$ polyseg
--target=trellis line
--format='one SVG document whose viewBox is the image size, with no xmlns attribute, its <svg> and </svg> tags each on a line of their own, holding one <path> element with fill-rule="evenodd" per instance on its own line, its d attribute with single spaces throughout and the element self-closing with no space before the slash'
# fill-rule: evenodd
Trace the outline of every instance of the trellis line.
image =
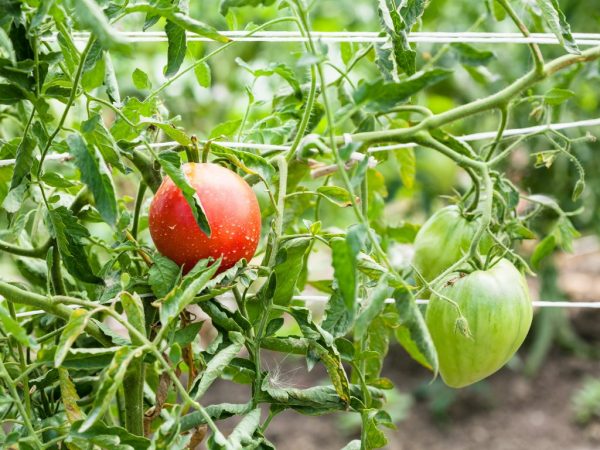
<svg viewBox="0 0 600 450">
<path fill-rule="evenodd" d="M 600 126 L 600 118 L 570 122 L 549 124 L 523 128 L 508 129 L 503 133 L 504 137 L 530 134 L 540 132 L 546 130 L 561 130 L 575 128 Z M 284 145 L 240 142 L 215 141 L 215 143 L 232 148 L 250 148 L 258 150 L 271 151 L 286 151 L 290 150 L 290 146 Z M 459 140 L 467 142 L 490 139 L 496 138 L 497 131 L 482 132 L 455 137 Z M 384 151 L 390 151 L 403 148 L 416 147 L 418 144 L 410 143 L 397 144 L 373 147 L 369 149 L 369 153 Z M 61 161 L 70 159 L 71 155 L 67 153 L 61 154 L 50 154 L 46 156 L 45 160 L 56 160 Z M 153 148 L 166 148 L 175 146 L 180 144 L 174 141 L 154 143 L 150 144 Z M 3 167 L 14 165 L 16 161 L 15 159 L 5 159 L 0 161 L 0 168 Z M 361 159 L 365 156 L 361 154 L 355 154 L 353 159 Z M 203 144 L 207 141 L 199 141 Z"/>
<path fill-rule="evenodd" d="M 600 309 L 600 301 L 581 301 L 577 302 L 544 300 L 531 301 L 533 307 L 546 308 L 580 309 Z M 322 304 L 326 303 L 329 299 L 329 296 L 311 295 L 298 295 L 291 298 L 296 301 L 304 301 L 305 303 Z M 48 312 L 41 310 L 31 310 L 33 311 L 28 311 L 16 313 L 17 318 L 33 317 L 34 316 L 46 314 Z M 430 300 L 422 299 L 417 299 L 416 303 L 420 305 L 427 305 Z M 392 298 L 387 298 L 384 303 L 393 304 L 396 300 Z M 215 298 L 226 299 L 232 298 L 234 297 L 221 295 Z M 77 305 L 67 305 L 73 309 L 80 309 Z"/>
<path fill-rule="evenodd" d="M 411 32 L 408 36 L 408 41 L 414 43 L 465 43 L 504 44 L 508 43 L 525 44 L 535 43 L 545 45 L 557 45 L 562 43 L 553 33 L 532 33 L 528 38 L 518 33 L 486 32 Z M 297 31 L 270 31 L 256 32 L 249 36 L 250 31 L 239 31 L 220 31 L 221 34 L 235 41 L 242 42 L 306 42 L 307 38 Z M 311 32 L 312 38 L 326 42 L 339 43 L 344 42 L 367 43 L 383 43 L 388 40 L 388 36 L 383 36 L 378 32 L 341 32 Z M 125 40 L 134 43 L 166 42 L 167 38 L 165 32 L 155 31 L 144 32 L 140 31 L 120 31 L 115 33 Z M 573 37 L 579 46 L 591 46 L 600 45 L 600 33 L 573 33 Z M 187 31 L 187 37 L 189 41 L 209 42 L 213 40 Z M 72 34 L 75 41 L 87 41 L 90 33 L 82 32 L 76 32 Z M 46 38 L 48 40 L 57 40 L 57 35 Z"/>
</svg>

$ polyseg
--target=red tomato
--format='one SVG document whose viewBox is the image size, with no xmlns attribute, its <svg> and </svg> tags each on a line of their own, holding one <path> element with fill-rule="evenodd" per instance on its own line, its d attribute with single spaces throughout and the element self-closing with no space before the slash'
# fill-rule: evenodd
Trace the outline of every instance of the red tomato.
<svg viewBox="0 0 600 450">
<path fill-rule="evenodd" d="M 191 185 L 195 188 L 208 220 L 211 230 L 210 238 L 201 230 L 194 219 L 193 214 L 182 193 L 168 176 L 164 179 L 151 203 L 149 213 L 149 227 L 152 238 L 159 252 L 184 268 L 184 272 L 191 270 L 199 260 L 211 257 L 215 259 L 223 257 L 219 273 L 231 267 L 242 258 L 249 260 L 253 257 L 259 241 L 261 226 L 261 216 L 258 202 L 255 194 L 249 185 L 236 173 L 221 166 L 210 163 L 187 163 L 182 166 L 183 171 Z"/>
</svg>

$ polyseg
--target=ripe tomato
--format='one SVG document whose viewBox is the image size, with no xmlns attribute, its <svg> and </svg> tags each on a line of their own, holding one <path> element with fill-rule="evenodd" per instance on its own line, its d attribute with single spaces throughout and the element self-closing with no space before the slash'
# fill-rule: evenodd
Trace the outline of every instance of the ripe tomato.
<svg viewBox="0 0 600 450">
<path fill-rule="evenodd" d="M 432 296 L 426 311 L 426 321 L 439 357 L 440 374 L 447 385 L 456 388 L 467 386 L 492 374 L 501 368 L 516 352 L 526 337 L 532 322 L 532 307 L 525 279 L 512 263 L 503 259 L 490 269 L 475 271 L 462 277 L 451 276 L 452 281 L 440 288 L 439 293 L 456 302 L 467 322 L 471 335 L 467 336 L 461 332 L 461 322 L 457 322 L 459 315 L 455 307 L 447 301 L 435 295 Z"/>
<path fill-rule="evenodd" d="M 469 220 L 462 215 L 458 207 L 453 205 L 441 209 L 431 216 L 421 228 L 417 234 L 414 244 L 415 253 L 413 259 L 413 265 L 427 281 L 431 281 L 460 259 L 468 251 L 478 227 L 478 220 Z M 492 246 L 489 238 L 483 238 L 479 249 L 484 253 Z"/>
<path fill-rule="evenodd" d="M 219 271 L 221 272 L 231 267 L 242 258 L 249 260 L 253 257 L 259 241 L 261 226 L 261 216 L 258 201 L 251 187 L 236 173 L 221 166 L 210 163 L 187 163 L 182 166 L 183 171 L 190 183 L 195 189 L 206 214 L 211 230 L 210 238 L 201 230 L 194 219 L 193 214 L 182 193 L 169 177 L 165 178 L 152 201 L 149 212 L 149 227 L 152 238 L 159 252 L 183 267 L 185 272 L 191 270 L 199 260 L 211 257 L 215 259 L 223 258 Z"/>
</svg>

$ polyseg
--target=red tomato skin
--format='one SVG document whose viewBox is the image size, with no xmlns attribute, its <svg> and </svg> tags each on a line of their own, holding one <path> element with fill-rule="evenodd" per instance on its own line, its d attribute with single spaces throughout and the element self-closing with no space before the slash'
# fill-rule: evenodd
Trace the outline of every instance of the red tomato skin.
<svg viewBox="0 0 600 450">
<path fill-rule="evenodd" d="M 259 205 L 255 194 L 250 186 L 236 173 L 219 165 L 208 163 L 185 163 L 182 169 L 188 180 L 195 189 L 206 214 L 211 230 L 210 238 L 201 230 L 194 219 L 193 214 L 182 193 L 169 177 L 165 177 L 153 199 L 149 210 L 149 228 L 152 239 L 159 252 L 183 267 L 184 272 L 191 270 L 199 260 L 211 257 L 215 260 L 222 257 L 219 272 L 223 272 L 243 258 L 249 261 L 253 256 L 259 243 L 261 227 L 261 217 Z"/>
</svg>

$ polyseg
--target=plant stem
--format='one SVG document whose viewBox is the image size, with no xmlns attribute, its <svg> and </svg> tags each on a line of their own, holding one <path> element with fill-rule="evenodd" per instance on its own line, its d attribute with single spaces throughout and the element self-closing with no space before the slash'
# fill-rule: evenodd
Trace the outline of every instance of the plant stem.
<svg viewBox="0 0 600 450">
<path fill-rule="evenodd" d="M 36 433 L 30 418 L 31 417 L 22 403 L 13 381 L 5 367 L 4 363 L 0 357 L 0 378 L 4 379 L 6 387 L 10 393 L 17 408 L 28 431 L 31 438 L 40 449 L 44 447 L 43 443 L 39 439 Z"/>
<path fill-rule="evenodd" d="M 503 7 L 511 19 L 525 37 L 529 37 L 530 33 L 528 29 L 518 16 L 510 3 L 506 0 L 497 0 L 499 4 Z M 528 45 L 531 51 L 534 63 L 535 71 L 542 74 L 544 67 L 544 62 L 542 54 L 540 49 L 537 43 L 530 43 Z"/>
<path fill-rule="evenodd" d="M 6 299 L 15 303 L 36 307 L 65 320 L 69 319 L 73 310 L 61 304 L 57 301 L 57 299 L 69 299 L 78 300 L 70 297 L 59 296 L 49 297 L 26 291 L 1 280 L 0 282 L 0 295 L 4 296 Z M 93 321 L 89 321 L 84 330 L 101 344 L 105 346 L 109 346 L 113 343 L 105 336 L 97 325 Z"/>
<path fill-rule="evenodd" d="M 52 284 L 54 291 L 55 295 L 64 295 L 67 293 L 63 277 L 62 276 L 61 263 L 61 259 L 57 243 L 55 241 L 52 247 L 52 263 L 50 272 Z"/>
<path fill-rule="evenodd" d="M 141 182 L 138 188 L 138 191 L 136 197 L 134 209 L 134 212 L 131 235 L 136 241 L 137 239 L 139 223 L 139 218 L 144 197 L 145 191 L 146 193 L 147 185 L 143 182 Z"/>
<path fill-rule="evenodd" d="M 131 360 L 127 373 L 123 380 L 123 385 L 125 404 L 125 426 L 128 431 L 135 435 L 144 436 L 144 423 L 143 390 L 145 378 L 145 372 L 143 356 Z"/>
<path fill-rule="evenodd" d="M 25 409 L 29 417 L 31 417 L 32 410 L 31 409 L 31 402 L 29 382 L 29 377 L 25 375 L 22 380 L 23 384 L 23 396 L 25 400 Z M 25 373 L 27 368 L 27 362 L 24 349 L 22 344 L 17 341 L 16 343 L 18 352 L 19 360 L 19 368 L 21 373 Z M 8 307 L 10 315 L 13 320 L 17 321 L 16 313 L 13 302 L 8 300 Z"/>
</svg>

